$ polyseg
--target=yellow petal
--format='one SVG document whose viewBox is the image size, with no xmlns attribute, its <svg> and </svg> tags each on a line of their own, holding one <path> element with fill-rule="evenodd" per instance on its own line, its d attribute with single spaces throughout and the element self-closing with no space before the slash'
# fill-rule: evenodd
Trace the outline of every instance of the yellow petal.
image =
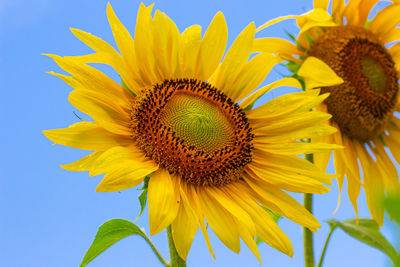
<svg viewBox="0 0 400 267">
<path fill-rule="evenodd" d="M 109 98 L 114 102 L 119 105 L 126 105 L 126 90 L 109 77 L 100 71 L 92 67 L 85 64 L 80 63 L 79 61 L 75 61 L 73 57 L 61 57 L 56 55 L 44 54 L 50 57 L 63 69 L 71 74 L 77 82 L 80 89 L 82 88 L 96 92 L 100 92 Z"/>
<path fill-rule="evenodd" d="M 338 85 L 343 83 L 343 79 L 336 75 L 334 71 L 326 64 L 322 61 L 317 58 L 313 57 L 308 57 L 304 62 L 298 71 L 298 75 L 304 78 L 307 89 Z"/>
<path fill-rule="evenodd" d="M 154 171 L 144 168 L 133 168 L 128 162 L 124 162 L 114 166 L 114 168 L 106 173 L 102 180 L 96 188 L 96 192 L 112 192 L 119 191 L 134 187 L 140 184 L 146 176 L 152 173 Z"/>
<path fill-rule="evenodd" d="M 239 205 L 249 214 L 254 222 L 256 228 L 257 236 L 266 243 L 276 249 L 290 256 L 294 255 L 293 254 L 293 249 L 291 243 L 289 239 L 279 227 L 269 214 L 255 201 L 247 194 L 245 189 L 243 188 L 248 186 L 242 182 L 234 183 L 227 186 L 227 190 L 231 191 L 230 195 L 234 200 Z"/>
<path fill-rule="evenodd" d="M 157 10 L 155 13 L 153 24 L 153 36 L 155 45 L 154 46 L 154 54 L 157 61 L 155 68 L 156 74 L 158 71 L 158 76 L 162 79 L 169 79 L 176 78 L 176 73 L 179 73 L 179 78 L 181 77 L 179 67 L 179 61 L 178 57 L 180 36 L 179 32 L 175 24 L 163 13 Z"/>
<path fill-rule="evenodd" d="M 218 237 L 228 248 L 237 253 L 239 253 L 240 250 L 239 233 L 232 215 L 216 202 L 215 199 L 211 198 L 207 192 L 202 188 L 198 188 L 197 192 L 199 197 L 202 208 L 202 210 L 209 225 Z"/>
<path fill-rule="evenodd" d="M 228 51 L 219 69 L 218 76 L 212 79 L 211 83 L 217 88 L 221 91 L 229 95 L 233 93 L 233 84 L 237 76 L 240 72 L 248 60 L 251 52 L 254 39 L 255 32 L 255 28 L 254 23 L 251 23 L 241 32 L 232 45 Z"/>
<path fill-rule="evenodd" d="M 284 16 L 273 19 L 269 21 L 260 26 L 256 29 L 256 32 L 260 31 L 266 28 L 283 20 L 290 19 L 295 19 L 299 16 L 295 15 L 287 15 L 289 16 Z"/>
<path fill-rule="evenodd" d="M 315 27 L 328 27 L 337 26 L 330 14 L 325 10 L 320 8 L 316 8 L 298 17 L 296 21 L 298 25 L 301 30 L 300 34 L 306 32 L 311 29 Z"/>
<path fill-rule="evenodd" d="M 109 2 L 107 5 L 107 15 L 113 34 L 114 38 L 121 53 L 123 58 L 126 62 L 129 67 L 135 67 L 136 61 L 135 54 L 133 53 L 134 49 L 134 42 L 131 36 L 128 31 L 120 21 L 113 10 Z"/>
<path fill-rule="evenodd" d="M 254 52 L 271 53 L 281 55 L 304 55 L 303 51 L 299 50 L 297 46 L 289 41 L 279 38 L 274 38 L 268 37 L 270 38 L 258 38 L 254 40 L 254 43 L 252 52 Z"/>
<path fill-rule="evenodd" d="M 387 34 L 386 34 L 382 36 L 381 37 L 383 43 L 389 43 L 400 40 L 400 28 L 398 27 L 396 28 L 394 28 L 388 31 Z"/>
<path fill-rule="evenodd" d="M 355 147 L 357 152 L 357 155 L 360 160 L 361 165 L 363 169 L 364 186 L 366 197 L 368 207 L 371 213 L 372 218 L 376 220 L 381 227 L 383 223 L 383 217 L 384 213 L 382 205 L 380 200 L 384 192 L 383 188 L 383 184 L 381 180 L 379 170 L 378 172 L 376 164 L 373 160 L 364 146 L 358 142 L 354 142 Z"/>
<path fill-rule="evenodd" d="M 345 149 L 335 154 L 334 162 L 336 171 L 338 174 L 339 191 L 343 183 L 343 175 L 346 174 L 348 187 L 347 190 L 349 198 L 352 204 L 358 219 L 358 211 L 357 200 L 360 192 L 361 182 L 360 174 L 359 169 L 359 164 L 357 160 L 357 157 L 353 142 L 352 140 L 345 136 L 341 137 L 340 130 L 334 136 L 334 142 L 339 143 L 343 142 Z M 338 202 L 338 208 L 340 203 L 340 199 Z"/>
<path fill-rule="evenodd" d="M 310 38 L 314 40 L 318 37 L 321 27 L 333 27 L 338 25 L 333 21 L 332 16 L 325 10 L 320 8 L 316 8 L 298 17 L 296 21 L 298 25 L 301 30 L 299 34 L 297 39 L 297 43 L 306 50 L 310 50 L 310 45 L 308 39 Z"/>
<path fill-rule="evenodd" d="M 181 38 L 181 42 L 182 48 L 180 51 L 180 57 L 179 55 L 180 61 L 181 69 L 183 69 L 183 76 L 187 78 L 191 77 L 195 77 L 195 70 L 196 72 L 198 58 L 201 44 L 201 26 L 197 25 L 194 25 L 189 27 L 182 33 Z"/>
<path fill-rule="evenodd" d="M 235 221 L 239 234 L 242 239 L 254 254 L 259 260 L 261 263 L 261 260 L 257 246 L 255 242 L 256 228 L 253 221 L 249 215 L 237 202 L 232 199 L 231 192 L 228 190 L 220 190 L 216 188 L 211 187 L 206 190 L 211 198 L 213 198 L 223 207 L 231 214 Z"/>
<path fill-rule="evenodd" d="M 235 81 L 232 86 L 232 90 L 231 90 L 229 95 L 234 102 L 241 100 L 255 90 L 264 80 L 268 74 L 275 65 L 281 61 L 280 59 L 276 57 L 271 54 L 266 53 L 262 53 L 253 57 L 250 61 L 246 63 L 246 64 L 238 75 Z"/>
<path fill-rule="evenodd" d="M 69 128 L 64 128 L 51 130 L 47 130 L 43 131 L 44 135 L 51 140 L 56 143 L 63 145 L 85 150 L 98 151 L 104 151 L 112 147 L 117 146 L 132 144 L 132 139 L 127 137 L 119 136 L 107 131 L 103 128 L 98 126 L 95 122 L 80 122 L 67 127 Z"/>
<path fill-rule="evenodd" d="M 148 31 L 152 26 L 152 20 L 151 13 L 153 5 L 147 7 L 141 2 L 137 16 L 136 25 L 134 38 L 135 46 L 135 52 L 137 59 L 140 74 L 142 78 L 146 85 L 151 85 L 159 81 L 160 77 L 156 77 L 155 72 L 155 59 L 153 51 L 154 51 L 154 37 L 152 31 Z"/>
<path fill-rule="evenodd" d="M 314 156 L 314 164 L 322 171 L 326 171 L 332 152 L 333 151 L 328 151 L 330 152 L 315 153 Z M 314 140 L 319 140 L 324 143 L 330 143 L 330 136 L 320 136 L 322 137 L 311 138 Z M 311 143 L 315 143 L 317 141 L 311 141 Z"/>
<path fill-rule="evenodd" d="M 359 23 L 360 25 L 364 25 L 367 21 L 367 20 L 372 8 L 381 0 L 363 0 L 361 3 L 360 1 L 358 13 L 359 15 Z"/>
<path fill-rule="evenodd" d="M 211 75 L 215 70 L 220 63 L 225 51 L 228 35 L 228 31 L 226 23 L 224 16 L 221 12 L 218 12 L 213 19 L 208 28 L 205 34 L 201 43 L 197 65 L 197 72 L 195 77 L 200 80 L 207 81 Z"/>
<path fill-rule="evenodd" d="M 336 132 L 336 128 L 330 126 L 325 124 L 316 124 L 312 126 L 298 129 L 288 132 L 276 135 L 269 135 L 261 133 L 255 133 L 256 138 L 258 138 L 262 141 L 267 142 L 278 142 L 291 141 L 306 138 L 312 138 L 332 134 Z"/>
<path fill-rule="evenodd" d="M 254 224 L 252 220 L 245 210 L 244 210 L 234 201 L 230 198 L 228 194 L 218 188 L 210 187 L 208 188 L 204 188 L 205 192 L 207 193 L 209 197 L 213 199 L 217 202 L 223 207 L 235 218 L 240 222 L 240 224 L 244 225 L 249 229 L 251 234 L 255 236 L 256 232 Z"/>
<path fill-rule="evenodd" d="M 385 138 L 384 139 L 387 144 L 389 149 L 390 149 L 391 153 L 397 162 L 400 163 L 400 143 L 399 139 L 393 137 L 393 131 L 389 131 L 389 136 L 385 136 Z"/>
<path fill-rule="evenodd" d="M 139 72 L 137 60 L 135 52 L 135 47 L 133 38 L 125 27 L 120 21 L 114 12 L 112 8 L 110 2 L 107 5 L 107 15 L 111 29 L 112 29 L 113 35 L 122 56 L 124 71 L 121 75 L 123 80 L 128 87 L 136 94 L 140 93 L 138 86 L 138 84 L 143 84 L 141 78 L 138 74 Z"/>
<path fill-rule="evenodd" d="M 310 90 L 293 93 L 286 94 L 275 98 L 258 107 L 253 109 L 246 112 L 248 118 L 252 120 L 263 119 L 278 119 L 279 117 L 294 113 L 308 111 L 324 101 L 328 96 L 328 94 L 319 95 L 320 91 L 318 88 L 314 90 Z"/>
<path fill-rule="evenodd" d="M 198 219 L 192 208 L 189 200 L 182 186 L 180 189 L 181 202 L 177 216 L 173 222 L 171 226 L 172 234 L 173 238 L 177 251 L 181 258 L 185 260 L 188 254 L 194 237 L 199 227 Z"/>
<path fill-rule="evenodd" d="M 82 87 L 82 84 L 75 79 L 74 77 L 53 72 L 54 71 L 50 71 L 45 73 L 53 75 L 61 79 L 73 88 L 77 88 Z"/>
<path fill-rule="evenodd" d="M 357 203 L 357 200 L 360 194 L 361 188 L 361 184 L 358 180 L 357 181 L 358 177 L 354 177 L 352 173 L 348 173 L 346 174 L 347 178 L 347 191 L 350 201 L 351 202 L 356 214 L 356 217 L 358 220 L 359 214 Z"/>
<path fill-rule="evenodd" d="M 330 180 L 336 176 L 332 174 L 327 174 L 314 165 L 304 158 L 298 156 L 290 155 L 281 155 L 271 154 L 261 151 L 254 151 L 254 161 L 263 166 L 266 170 L 268 167 L 285 171 L 289 171 L 298 174 L 303 174 L 318 180 L 326 184 L 331 184 Z"/>
<path fill-rule="evenodd" d="M 179 51 L 181 48 L 180 37 L 180 33 L 176 25 L 168 16 L 164 14 L 166 18 L 167 38 L 171 41 L 167 42 L 170 53 L 167 54 L 170 65 L 171 70 L 173 70 L 173 77 L 176 78 L 181 78 L 182 76 L 182 69 L 180 69 L 179 60 Z"/>
<path fill-rule="evenodd" d="M 361 182 L 357 158 L 352 140 L 345 136 L 341 136 L 341 134 L 339 130 L 334 136 L 334 142 L 344 146 L 344 150 L 340 151 L 339 152 L 341 159 L 342 157 L 344 161 L 346 164 L 346 168 L 349 169 L 345 172 L 351 172 L 354 177 L 358 177 L 358 183 L 362 184 L 361 183 Z"/>
<path fill-rule="evenodd" d="M 248 165 L 248 168 L 253 172 L 249 172 L 249 175 L 255 179 L 258 179 L 288 191 L 304 193 L 311 193 L 322 194 L 328 192 L 330 189 L 324 186 L 321 182 L 327 183 L 331 184 L 330 179 L 334 177 L 333 175 L 326 174 L 318 170 L 316 167 L 309 164 L 302 166 L 300 164 L 305 162 L 306 160 L 296 156 L 278 156 L 260 152 L 254 155 L 253 159 L 253 163 Z M 290 165 L 291 163 L 295 165 Z"/>
<path fill-rule="evenodd" d="M 149 181 L 148 188 L 148 199 L 150 231 L 150 235 L 155 235 L 171 224 L 175 220 L 180 205 L 179 203 L 180 199 L 179 195 L 180 193 L 175 191 L 176 188 L 175 183 L 177 178 L 173 179 L 166 169 L 160 169 L 151 176 Z"/>
<path fill-rule="evenodd" d="M 102 156 L 102 152 L 94 152 L 84 157 L 79 160 L 68 164 L 62 165 L 60 165 L 60 167 L 66 170 L 73 171 L 90 171 L 95 162 L 99 157 L 101 154 Z"/>
<path fill-rule="evenodd" d="M 284 155 L 288 155 L 307 154 L 325 152 L 344 148 L 342 146 L 334 144 L 320 143 L 312 142 L 314 143 L 299 142 L 295 142 L 279 144 L 257 143 L 255 139 L 254 148 L 260 150 L 270 153 Z"/>
<path fill-rule="evenodd" d="M 332 16 L 334 20 L 337 24 L 342 25 L 343 23 L 343 16 L 344 4 L 344 0 L 332 0 Z"/>
<path fill-rule="evenodd" d="M 147 157 L 145 155 L 136 145 L 130 145 L 125 147 L 119 146 L 113 147 L 102 153 L 102 154 L 96 161 L 93 165 L 91 169 L 90 175 L 93 176 L 101 174 L 109 171 L 115 169 L 122 164 L 126 165 L 127 172 L 131 171 L 135 171 L 137 169 L 146 169 L 150 173 L 158 169 L 158 165 L 154 161 Z"/>
<path fill-rule="evenodd" d="M 86 90 L 73 90 L 70 94 L 68 99 L 72 105 L 81 111 L 90 116 L 101 126 L 107 130 L 113 133 L 121 135 L 131 136 L 132 132 L 130 128 L 130 119 L 128 111 L 123 109 L 107 99 L 100 94 L 92 91 Z"/>
<path fill-rule="evenodd" d="M 204 213 L 202 209 L 202 205 L 199 198 L 198 194 L 192 185 L 188 185 L 186 190 L 188 198 L 193 206 L 195 213 L 197 210 L 197 214 L 199 221 L 201 230 L 205 239 L 208 248 L 210 253 L 214 259 L 216 258 L 212 248 L 206 225 L 204 221 Z"/>
<path fill-rule="evenodd" d="M 308 111 L 308 112 L 297 113 L 293 114 L 274 120 L 268 119 L 264 119 L 254 120 L 252 123 L 254 133 L 267 136 L 271 136 L 286 133 L 295 130 L 307 127 L 311 127 L 317 123 L 325 121 L 333 117 L 330 114 L 316 111 L 312 112 Z"/>
<path fill-rule="evenodd" d="M 271 167 L 267 168 L 262 168 L 262 166 L 258 164 L 252 164 L 248 165 L 248 170 L 252 170 L 247 172 L 254 182 L 263 182 L 268 185 L 288 191 L 302 193 L 309 193 L 322 194 L 328 192 L 330 189 L 322 185 L 322 183 L 307 176 Z"/>
<path fill-rule="evenodd" d="M 97 52 L 97 53 L 89 55 L 70 57 L 77 61 L 83 63 L 98 63 L 107 64 L 111 66 L 120 74 L 122 79 L 135 94 L 140 93 L 136 89 L 143 85 L 140 83 L 141 79 L 134 71 L 130 71 L 126 63 L 121 56 L 111 45 L 99 38 L 83 31 L 76 29 L 71 29 L 72 33 L 83 42 Z"/>
<path fill-rule="evenodd" d="M 342 190 L 344 180 L 344 176 L 346 172 L 346 167 L 342 157 L 342 156 L 344 153 L 337 152 L 339 153 L 333 153 L 333 158 L 334 158 L 333 162 L 335 170 L 337 177 L 338 186 L 339 190 L 339 194 L 337 207 L 334 213 L 339 209 L 340 203 L 341 192 Z M 337 133 L 333 135 L 333 138 L 334 142 L 338 142 L 337 140 L 339 139 L 341 139 L 338 133 Z M 340 144 L 341 144 L 341 140 L 340 140 Z"/>
<path fill-rule="evenodd" d="M 257 245 L 255 241 L 255 234 L 253 235 L 250 231 L 246 226 L 246 225 L 241 224 L 239 220 L 236 218 L 235 217 L 235 221 L 241 238 L 253 253 L 257 258 L 259 261 L 261 266 L 261 258 Z"/>
<path fill-rule="evenodd" d="M 345 150 L 341 151 L 341 154 L 344 155 L 343 158 L 345 160 L 347 168 L 356 180 L 354 181 L 357 182 L 360 186 L 361 184 L 361 180 L 360 176 L 359 165 L 357 160 L 357 156 L 353 141 L 346 137 L 343 138 L 344 142 L 343 144 L 345 148 Z"/>
<path fill-rule="evenodd" d="M 349 25 L 355 25 L 363 27 L 365 25 L 362 25 L 359 23 L 360 19 L 360 15 L 358 11 L 358 8 L 362 0 L 349 0 L 343 11 L 344 18 L 345 17 L 346 17 L 347 23 Z"/>
<path fill-rule="evenodd" d="M 369 28 L 371 31 L 379 36 L 383 36 L 399 24 L 400 20 L 400 3 L 396 3 L 388 6 L 382 10 L 378 12 L 371 22 Z"/>
<path fill-rule="evenodd" d="M 315 153 L 314 156 L 314 164 L 322 171 L 326 171 L 332 152 L 326 152 L 324 153 Z M 330 136 L 324 136 L 316 137 L 311 139 L 311 143 L 326 143 L 330 144 L 334 143 L 332 140 L 332 135 L 328 135 Z M 316 110 L 324 112 L 327 112 L 327 106 L 322 103 L 315 107 Z M 331 121 L 327 121 L 324 123 L 330 125 Z M 313 91 L 311 90 L 310 90 L 308 91 Z"/>
<path fill-rule="evenodd" d="M 373 142 L 375 149 L 369 144 L 376 158 L 377 165 L 381 175 L 380 176 L 383 182 L 385 190 L 390 194 L 395 194 L 399 184 L 399 176 L 396 168 L 392 161 L 388 155 L 383 145 L 379 139 L 375 139 Z"/>
<path fill-rule="evenodd" d="M 122 59 L 119 53 L 109 44 L 100 38 L 95 36 L 91 34 L 78 29 L 70 28 L 71 32 L 79 39 L 84 43 L 95 51 L 99 53 L 104 53 L 104 55 L 107 55 L 107 61 L 111 66 L 116 67 L 122 62 Z"/>
<path fill-rule="evenodd" d="M 400 60 L 400 43 L 398 43 L 389 48 L 389 51 L 391 55 L 395 62 L 397 61 L 397 63 L 399 58 Z"/>
<path fill-rule="evenodd" d="M 262 205 L 273 211 L 286 217 L 298 224 L 302 225 L 310 229 L 311 231 L 316 232 L 316 228 L 320 228 L 321 227 L 318 221 L 301 205 L 297 201 L 287 194 L 280 190 L 274 187 L 263 184 L 255 183 L 246 179 L 246 182 L 250 187 L 249 195 L 253 197 Z"/>
<path fill-rule="evenodd" d="M 280 80 L 274 82 L 257 90 L 241 102 L 239 105 L 245 110 L 251 107 L 257 99 L 258 99 L 266 93 L 271 90 L 277 87 L 284 86 L 290 86 L 294 87 L 301 88 L 301 85 L 298 80 L 290 77 L 287 77 Z"/>
</svg>

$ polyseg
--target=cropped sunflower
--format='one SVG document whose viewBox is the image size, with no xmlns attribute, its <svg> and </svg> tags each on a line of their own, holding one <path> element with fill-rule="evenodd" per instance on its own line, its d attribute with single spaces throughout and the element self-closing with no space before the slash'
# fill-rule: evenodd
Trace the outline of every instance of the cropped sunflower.
<svg viewBox="0 0 400 267">
<path fill-rule="evenodd" d="M 193 25 L 180 34 L 176 26 L 164 13 L 157 11 L 151 17 L 152 7 L 141 4 L 138 12 L 134 39 L 117 18 L 110 5 L 107 6 L 107 16 L 120 53 L 103 40 L 83 31 L 71 29 L 77 37 L 94 50 L 94 54 L 71 57 L 49 56 L 71 76 L 50 72 L 62 79 L 74 88 L 68 97 L 71 104 L 95 120 L 78 122 L 67 128 L 43 131 L 49 139 L 59 144 L 94 152 L 79 160 L 61 167 L 73 171 L 90 171 L 90 176 L 106 173 L 96 190 L 102 192 L 118 191 L 138 186 L 146 176 L 151 176 L 148 185 L 148 199 L 150 234 L 154 235 L 171 225 L 173 238 L 179 255 L 185 260 L 195 234 L 200 226 L 210 252 L 214 256 L 204 220 L 227 247 L 238 253 L 240 249 L 239 236 L 260 260 L 260 256 L 255 241 L 256 236 L 274 248 L 291 256 L 293 252 L 290 241 L 262 206 L 314 231 L 321 226 L 312 215 L 283 190 L 305 193 L 324 193 L 329 190 L 323 183 L 330 184 L 331 175 L 320 172 L 313 164 L 295 154 L 325 152 L 337 147 L 329 144 L 310 144 L 296 140 L 334 133 L 336 129 L 326 124 L 331 115 L 310 110 L 327 98 L 316 91 L 299 92 L 282 96 L 252 110 L 253 103 L 266 92 L 278 86 L 301 86 L 295 78 L 285 78 L 256 90 L 279 59 L 271 54 L 259 54 L 249 59 L 253 46 L 255 27 L 253 23 L 247 26 L 236 39 L 221 62 L 227 44 L 227 28 L 223 13 L 217 13 L 202 38 L 200 25 Z M 101 72 L 85 63 L 101 63 L 111 65 L 121 76 L 123 87 Z"/>
<path fill-rule="evenodd" d="M 399 96 L 400 54 L 400 30 L 398 26 L 400 21 L 400 1 L 392 3 L 381 10 L 370 20 L 367 20 L 372 9 L 380 0 L 349 0 L 345 6 L 344 0 L 331 0 L 331 14 L 328 13 L 329 0 L 314 0 L 314 10 L 303 15 L 282 17 L 269 21 L 258 29 L 262 29 L 286 18 L 296 18 L 301 31 L 297 38 L 293 38 L 297 45 L 285 40 L 276 38 L 263 38 L 255 41 L 255 51 L 275 53 L 287 60 L 289 69 L 312 88 L 314 81 L 325 81 L 326 85 L 321 89 L 321 93 L 329 92 L 330 96 L 317 109 L 332 114 L 330 124 L 338 129 L 337 133 L 313 139 L 313 141 L 341 144 L 346 148 L 334 152 L 334 164 L 338 177 L 338 184 L 341 192 L 345 175 L 347 178 L 349 198 L 358 216 L 357 201 L 362 184 L 364 186 L 368 207 L 373 218 L 382 224 L 384 212 L 380 200 L 384 193 L 392 194 L 399 182 L 399 176 L 385 146 L 389 149 L 396 161 L 400 164 L 400 121 L 396 114 L 400 111 Z M 332 86 L 331 81 L 323 76 L 329 67 L 344 80 L 343 84 Z M 323 153 L 315 156 L 315 162 L 321 169 L 325 169 L 332 153 Z"/>
</svg>

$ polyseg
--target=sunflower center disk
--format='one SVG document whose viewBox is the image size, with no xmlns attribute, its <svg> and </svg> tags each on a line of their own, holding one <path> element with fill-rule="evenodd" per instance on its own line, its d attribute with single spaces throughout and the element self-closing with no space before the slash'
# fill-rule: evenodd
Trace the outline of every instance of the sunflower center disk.
<svg viewBox="0 0 400 267">
<path fill-rule="evenodd" d="M 364 28 L 353 26 L 338 26 L 329 28 L 312 43 L 310 55 L 319 58 L 329 65 L 345 82 L 341 85 L 323 88 L 321 92 L 330 92 L 330 96 L 325 102 L 333 121 L 337 123 L 342 133 L 349 137 L 362 141 L 369 141 L 382 133 L 385 125 L 391 118 L 395 107 L 398 91 L 398 79 L 394 63 L 390 55 L 374 34 Z"/>
<path fill-rule="evenodd" d="M 177 93 L 166 105 L 160 115 L 161 122 L 165 125 L 169 125 L 172 131 L 176 133 L 176 136 L 183 140 L 185 140 L 188 146 L 193 146 L 197 150 L 209 153 L 232 144 L 234 139 L 234 129 L 229 119 L 218 106 L 201 97 L 189 94 L 181 93 Z"/>
<path fill-rule="evenodd" d="M 144 91 L 142 95 L 137 97 L 137 102 L 133 104 L 132 115 L 132 128 L 135 140 L 140 148 L 145 152 L 146 156 L 150 157 L 171 173 L 177 174 L 190 183 L 198 185 L 220 185 L 235 181 L 240 178 L 240 174 L 244 166 L 248 164 L 251 160 L 252 141 L 253 137 L 248 121 L 243 111 L 223 93 L 206 83 L 195 80 L 179 79 L 175 80 L 168 80 L 156 85 L 152 88 Z"/>
<path fill-rule="evenodd" d="M 387 80 L 385 70 L 384 68 L 379 61 L 376 60 L 372 57 L 368 55 L 361 58 L 361 69 L 364 76 L 368 82 L 369 85 L 372 90 L 378 95 L 384 93 L 385 91 L 386 84 Z"/>
</svg>

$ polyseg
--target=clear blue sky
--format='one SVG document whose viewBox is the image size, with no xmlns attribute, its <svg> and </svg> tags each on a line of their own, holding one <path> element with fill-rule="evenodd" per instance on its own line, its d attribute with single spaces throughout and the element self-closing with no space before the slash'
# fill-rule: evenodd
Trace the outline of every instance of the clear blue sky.
<svg viewBox="0 0 400 267">
<path fill-rule="evenodd" d="M 106 18 L 106 0 L 100 0 L 0 0 L 0 228 L 0 267 L 49 267 L 78 266 L 85 252 L 92 242 L 98 227 L 107 220 L 114 218 L 134 219 L 139 213 L 138 192 L 136 188 L 114 193 L 95 193 L 95 189 L 101 177 L 89 177 L 87 173 L 69 172 L 62 169 L 58 165 L 71 162 L 84 155 L 83 151 L 52 144 L 40 131 L 46 129 L 61 128 L 78 121 L 73 112 L 77 110 L 68 103 L 67 97 L 71 89 L 60 80 L 45 73 L 52 70 L 59 71 L 55 63 L 40 53 L 53 53 L 61 55 L 76 55 L 88 53 L 89 49 L 71 34 L 69 27 L 79 28 L 97 35 L 114 44 Z M 299 14 L 312 8 L 312 1 L 282 0 L 210 1 L 166 0 L 156 2 L 154 7 L 167 13 L 176 23 L 181 31 L 191 24 L 199 24 L 205 29 L 217 11 L 221 10 L 226 17 L 229 29 L 229 43 L 252 20 L 258 25 L 271 18 L 288 14 Z M 389 266 L 389 261 L 382 253 L 347 236 L 339 230 L 334 234 L 326 259 L 326 266 Z M 89 266 L 161 266 L 146 243 L 140 237 L 130 237 L 116 244 L 92 262 Z M 187 260 L 189 266 L 259 266 L 258 261 L 243 243 L 240 255 L 230 252 L 212 233 L 212 243 L 218 260 L 213 260 L 201 235 L 197 234 Z M 301 228 L 287 219 L 282 219 L 280 225 L 292 241 L 295 253 L 292 259 L 262 243 L 259 247 L 264 266 L 302 266 L 302 247 Z M 324 220 L 331 218 L 337 202 L 337 187 L 333 186 L 330 193 L 315 198 L 316 216 L 324 226 L 315 237 L 318 256 L 329 228 Z M 133 32 L 139 2 L 135 0 L 113 0 L 111 4 L 119 17 L 131 32 Z M 296 34 L 295 22 L 289 21 L 263 32 L 264 36 L 284 36 L 282 27 Z M 344 198 L 341 208 L 334 218 L 341 220 L 355 217 L 348 199 Z M 151 238 L 163 254 L 168 255 L 166 236 L 164 232 Z M 395 239 L 394 226 L 386 221 L 382 231 L 391 241 Z M 149 232 L 147 209 L 136 223 Z M 359 202 L 361 216 L 368 216 L 363 193 Z M 271 93 L 261 101 L 265 101 L 288 90 Z M 277 71 L 266 79 L 272 81 L 280 77 Z"/>
</svg>

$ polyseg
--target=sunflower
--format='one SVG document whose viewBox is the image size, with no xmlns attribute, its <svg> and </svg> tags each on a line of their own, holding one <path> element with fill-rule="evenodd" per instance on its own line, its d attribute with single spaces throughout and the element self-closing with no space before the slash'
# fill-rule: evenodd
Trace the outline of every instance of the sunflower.
<svg viewBox="0 0 400 267">
<path fill-rule="evenodd" d="M 372 217 L 382 225 L 384 213 L 380 200 L 383 194 L 392 194 L 399 182 L 398 173 L 388 153 L 387 147 L 397 162 L 400 163 L 400 121 L 396 114 L 400 109 L 399 95 L 400 57 L 400 28 L 396 27 L 400 22 L 400 5 L 398 1 L 390 4 L 378 12 L 372 19 L 368 21 L 369 13 L 380 0 L 349 0 L 345 6 L 344 0 L 333 0 L 331 4 L 331 14 L 328 13 L 329 0 L 315 0 L 313 10 L 303 15 L 282 17 L 269 21 L 258 29 L 262 29 L 286 18 L 296 18 L 300 31 L 295 44 L 285 40 L 276 38 L 262 38 L 255 41 L 256 51 L 275 53 L 287 60 L 289 69 L 309 86 L 316 81 L 326 80 L 326 86 L 321 88 L 321 93 L 329 92 L 331 96 L 316 108 L 321 111 L 325 111 L 333 115 L 329 123 L 339 130 L 332 135 L 316 138 L 312 141 L 342 144 L 346 149 L 334 151 L 334 164 L 338 177 L 338 184 L 341 192 L 345 176 L 348 184 L 348 195 L 358 217 L 357 200 L 359 196 L 361 185 L 365 190 L 367 203 Z M 329 67 L 345 81 L 341 84 L 333 86 L 324 76 L 324 71 Z M 326 169 L 331 153 L 316 154 L 315 163 L 322 169 Z M 308 66 L 308 73 L 298 68 L 304 65 Z"/>
<path fill-rule="evenodd" d="M 195 234 L 200 226 L 210 252 L 214 256 L 204 220 L 225 245 L 236 253 L 240 250 L 239 236 L 260 260 L 255 240 L 256 236 L 274 248 L 291 256 L 293 251 L 290 241 L 274 221 L 264 207 L 314 231 L 320 226 L 317 220 L 288 194 L 283 191 L 314 193 L 324 193 L 329 190 L 323 183 L 330 184 L 332 176 L 321 172 L 313 164 L 295 154 L 329 151 L 337 146 L 328 144 L 306 143 L 297 140 L 332 133 L 337 130 L 326 124 L 330 114 L 310 110 L 325 99 L 328 94 L 320 95 L 318 91 L 299 92 L 282 96 L 252 110 L 253 103 L 268 91 L 279 86 L 302 86 L 295 78 L 284 78 L 256 90 L 272 68 L 281 59 L 271 54 L 261 53 L 250 58 L 256 28 L 252 22 L 240 33 L 221 62 L 227 44 L 227 28 L 223 13 L 217 13 L 203 36 L 199 25 L 190 26 L 182 34 L 168 16 L 158 10 L 152 17 L 152 7 L 141 4 L 138 12 L 134 39 L 118 19 L 109 4 L 107 8 L 107 16 L 120 53 L 103 40 L 83 31 L 71 29 L 76 36 L 96 52 L 88 55 L 64 57 L 48 55 L 71 76 L 50 72 L 75 88 L 68 97 L 71 104 L 95 120 L 78 122 L 66 128 L 43 131 L 47 138 L 59 144 L 93 152 L 78 161 L 61 166 L 70 171 L 89 171 L 92 176 L 106 173 L 96 190 L 102 192 L 119 191 L 137 186 L 149 175 L 148 199 L 150 234 L 154 235 L 171 225 L 173 238 L 179 255 L 185 260 Z M 121 75 L 122 86 L 86 62 L 109 64 Z"/>
</svg>

